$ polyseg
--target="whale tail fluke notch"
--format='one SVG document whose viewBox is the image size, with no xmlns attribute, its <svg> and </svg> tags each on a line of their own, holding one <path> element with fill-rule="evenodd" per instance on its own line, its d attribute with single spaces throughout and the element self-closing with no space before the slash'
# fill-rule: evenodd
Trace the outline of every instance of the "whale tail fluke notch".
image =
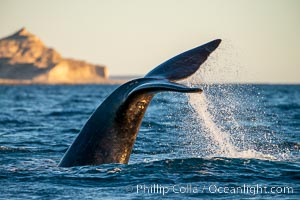
<svg viewBox="0 0 300 200">
<path fill-rule="evenodd" d="M 176 56 L 166 61 L 155 68 L 146 75 L 145 78 L 152 78 L 167 79 L 171 81 L 175 81 L 184 79 L 190 76 L 196 72 L 199 68 L 206 60 L 211 53 L 218 47 L 221 42 L 221 39 L 217 39 L 203 45 L 187 51 Z"/>
</svg>

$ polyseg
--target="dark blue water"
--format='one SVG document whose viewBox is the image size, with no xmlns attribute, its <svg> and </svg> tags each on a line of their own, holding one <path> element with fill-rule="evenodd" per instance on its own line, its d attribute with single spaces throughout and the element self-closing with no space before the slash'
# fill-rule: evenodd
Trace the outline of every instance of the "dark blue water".
<svg viewBox="0 0 300 200">
<path fill-rule="evenodd" d="M 82 86 L 0 86 L 0 199 L 158 199 L 162 198 L 181 199 L 207 198 L 212 199 L 300 199 L 300 86 L 295 85 L 223 85 L 205 86 L 208 115 L 201 116 L 191 103 L 197 103 L 197 98 L 192 100 L 184 94 L 166 93 L 157 95 L 149 107 L 144 119 L 128 165 L 114 164 L 67 168 L 58 168 L 57 164 L 92 112 L 117 86 L 91 85 Z M 226 136 L 227 144 L 218 142 L 217 138 L 220 134 Z M 234 148 L 238 155 L 226 151 L 229 146 Z"/>
</svg>

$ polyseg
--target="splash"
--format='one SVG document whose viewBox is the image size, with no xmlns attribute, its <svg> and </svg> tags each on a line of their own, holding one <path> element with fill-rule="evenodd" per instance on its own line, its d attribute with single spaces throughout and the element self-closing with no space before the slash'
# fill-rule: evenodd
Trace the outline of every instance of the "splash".
<svg viewBox="0 0 300 200">
<path fill-rule="evenodd" d="M 213 118 L 213 117 L 208 110 L 208 106 L 206 97 L 204 96 L 206 95 L 189 95 L 189 99 L 190 103 L 195 110 L 199 117 L 200 117 L 201 121 L 205 128 L 207 133 L 209 133 L 209 135 L 207 135 L 212 142 L 219 147 L 219 154 L 224 156 L 227 155 L 231 155 L 235 154 L 236 150 L 236 149 L 230 140 L 230 138 L 229 134 L 223 131 L 214 123 Z"/>
<path fill-rule="evenodd" d="M 227 41 L 217 52 L 211 56 L 209 60 L 201 68 L 197 73 L 184 83 L 191 86 L 200 86 L 205 91 L 201 94 L 192 94 L 188 95 L 190 105 L 194 111 L 194 115 L 192 121 L 193 125 L 187 125 L 192 133 L 189 144 L 201 152 L 205 151 L 205 155 L 201 154 L 199 156 L 214 157 L 247 158 L 252 158 L 272 160 L 279 158 L 273 156 L 276 148 L 272 142 L 266 141 L 272 139 L 272 134 L 266 133 L 262 136 L 260 130 L 255 132 L 250 133 L 247 127 L 252 127 L 265 126 L 258 120 L 259 116 L 262 112 L 258 106 L 258 101 L 250 93 L 254 93 L 249 85 L 243 88 L 233 84 L 228 84 L 226 77 L 231 77 L 232 80 L 239 80 L 241 77 L 238 71 L 243 68 L 236 60 L 238 54 L 232 53 L 232 47 Z M 273 146 L 273 154 L 269 151 L 269 147 L 266 148 L 259 146 L 259 143 L 270 143 L 265 146 Z M 254 101 L 254 107 L 250 108 L 251 101 Z M 198 149 L 201 145 L 202 149 Z M 243 119 L 236 119 L 238 117 Z M 218 84 L 213 83 L 218 82 Z"/>
<path fill-rule="evenodd" d="M 196 115 L 201 120 L 201 124 L 204 128 L 207 140 L 211 142 L 212 146 L 216 148 L 214 156 L 220 157 L 241 158 L 252 158 L 273 160 L 276 159 L 274 156 L 268 154 L 264 154 L 253 149 L 241 150 L 239 146 L 237 146 L 234 140 L 231 136 L 231 134 L 221 129 L 223 128 L 216 123 L 215 124 L 215 119 L 209 110 L 209 103 L 210 103 L 204 94 L 200 94 L 196 95 L 189 95 L 189 102 L 195 111 Z M 235 124 L 237 122 L 234 120 Z"/>
</svg>

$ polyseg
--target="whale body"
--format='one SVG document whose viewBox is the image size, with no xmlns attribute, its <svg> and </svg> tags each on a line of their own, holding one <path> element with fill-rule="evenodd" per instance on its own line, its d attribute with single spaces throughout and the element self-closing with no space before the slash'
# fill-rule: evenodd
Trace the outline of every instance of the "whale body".
<svg viewBox="0 0 300 200">
<path fill-rule="evenodd" d="M 136 79 L 123 84 L 110 94 L 94 112 L 87 121 L 74 141 L 68 149 L 59 164 L 60 167 L 66 167 L 90 165 L 97 165 L 111 163 L 118 163 L 127 164 L 143 118 L 147 108 L 155 94 L 159 92 L 168 91 L 187 93 L 199 93 L 203 91 L 199 88 L 193 88 L 174 82 L 186 78 L 190 76 L 198 70 L 201 64 L 205 62 L 208 57 L 219 45 L 222 40 L 218 39 L 185 52 L 170 59 L 156 67 L 142 78 Z"/>
</svg>

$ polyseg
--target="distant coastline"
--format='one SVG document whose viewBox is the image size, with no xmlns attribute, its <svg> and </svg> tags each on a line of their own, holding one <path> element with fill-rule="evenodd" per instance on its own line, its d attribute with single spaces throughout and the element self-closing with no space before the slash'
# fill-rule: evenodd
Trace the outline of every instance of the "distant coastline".
<svg viewBox="0 0 300 200">
<path fill-rule="evenodd" d="M 62 57 L 55 49 L 47 47 L 39 38 L 24 28 L 23 28 L 13 34 L 0 39 L 0 84 L 12 85 L 21 84 L 29 85 L 30 84 L 47 84 L 51 85 L 60 84 L 118 84 L 124 82 L 124 78 L 120 79 L 109 79 L 109 70 L 105 65 L 93 64 L 86 62 L 86 61 Z"/>
<path fill-rule="evenodd" d="M 122 81 L 120 80 L 127 81 L 128 81 L 139 78 L 139 77 L 143 77 L 143 75 L 111 75 L 110 78 L 112 80 L 117 80 Z"/>
<path fill-rule="evenodd" d="M 78 83 L 62 82 L 58 83 L 56 82 L 52 83 L 46 82 L 38 82 L 30 80 L 22 80 L 4 79 L 0 79 L 0 85 L 86 85 L 93 84 L 98 85 L 96 84 L 103 85 L 119 85 L 125 83 L 127 79 L 106 79 L 105 81 L 101 82 L 84 82 Z"/>
</svg>

